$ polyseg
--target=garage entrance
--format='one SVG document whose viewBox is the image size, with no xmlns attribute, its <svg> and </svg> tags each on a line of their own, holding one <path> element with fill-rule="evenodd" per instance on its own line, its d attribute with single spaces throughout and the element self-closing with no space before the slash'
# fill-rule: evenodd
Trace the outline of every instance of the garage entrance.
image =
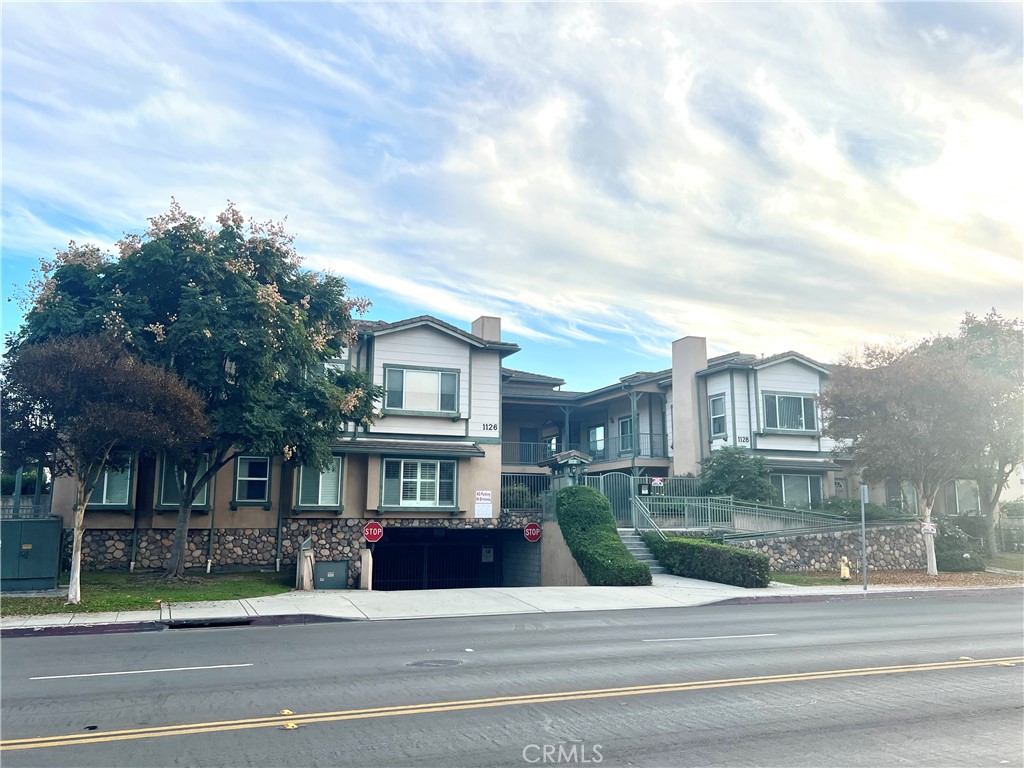
<svg viewBox="0 0 1024 768">
<path fill-rule="evenodd" d="M 375 547 L 373 555 L 373 589 L 381 591 L 539 585 L 540 548 L 526 542 L 520 530 L 464 530 L 441 528 L 399 528 L 386 525 L 384 537 Z M 536 580 L 530 578 L 530 561 L 536 557 Z M 529 547 L 517 545 L 520 540 Z"/>
</svg>

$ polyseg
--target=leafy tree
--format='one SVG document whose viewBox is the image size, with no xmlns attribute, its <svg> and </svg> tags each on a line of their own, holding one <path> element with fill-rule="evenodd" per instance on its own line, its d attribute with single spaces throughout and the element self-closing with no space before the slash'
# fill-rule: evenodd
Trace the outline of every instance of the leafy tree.
<svg viewBox="0 0 1024 768">
<path fill-rule="evenodd" d="M 985 440 L 982 450 L 966 467 L 963 476 L 975 479 L 978 486 L 982 513 L 986 522 L 985 536 L 989 552 L 998 553 L 996 529 L 1001 491 L 1008 485 L 1010 478 L 1024 461 L 1024 323 L 1019 319 L 1005 319 L 994 308 L 983 319 L 967 313 L 960 325 L 958 336 L 949 339 L 950 344 L 962 350 L 970 366 L 970 375 L 988 380 L 990 386 L 988 403 L 989 409 L 987 421 L 981 428 Z"/>
<path fill-rule="evenodd" d="M 984 435 L 992 382 L 986 377 L 969 375 L 971 368 L 963 350 L 936 338 L 911 347 L 868 346 L 861 356 L 849 356 L 834 368 L 820 399 L 825 434 L 843 443 L 841 450 L 860 468 L 863 479 L 876 484 L 892 477 L 910 483 L 917 492 L 920 514 L 929 522 L 935 499 L 942 485 L 962 475 L 963 468 L 983 451 L 987 439 Z M 933 536 L 925 536 L 929 575 L 937 575 Z"/>
<path fill-rule="evenodd" d="M 302 269 L 292 238 L 279 223 L 246 221 L 231 203 L 212 228 L 173 203 L 168 213 L 153 218 L 143 235 L 128 235 L 118 243 L 117 257 L 74 244 L 51 260 L 43 262 L 31 287 L 30 306 L 18 343 L 82 333 L 104 333 L 122 342 L 143 360 L 175 372 L 202 394 L 211 429 L 207 438 L 167 450 L 175 466 L 180 499 L 174 542 L 167 567 L 169 577 L 182 574 L 187 532 L 193 501 L 216 473 L 240 454 L 283 455 L 288 460 L 323 468 L 330 459 L 330 448 L 346 424 L 367 425 L 373 420 L 373 401 L 381 395 L 365 372 L 336 369 L 326 363 L 342 354 L 353 338 L 352 314 L 368 308 L 366 300 L 349 298 L 343 278 Z"/>
<path fill-rule="evenodd" d="M 81 603 L 80 574 L 85 510 L 94 489 L 105 470 L 122 470 L 129 454 L 116 449 L 132 452 L 168 446 L 174 449 L 205 437 L 208 426 L 201 397 L 172 372 L 141 362 L 112 339 L 74 337 L 21 346 L 11 352 L 3 364 L 4 396 L 0 405 L 1 431 L 5 454 L 17 461 L 25 457 L 49 455 L 56 475 L 71 475 L 77 480 L 73 514 L 73 548 L 68 604 Z"/>
<path fill-rule="evenodd" d="M 771 503 L 777 501 L 778 496 L 777 491 L 768 478 L 770 470 L 765 459 L 745 448 L 735 447 L 725 447 L 711 452 L 710 456 L 701 460 L 700 480 L 702 492 L 708 495 L 731 495 L 739 499 L 756 502 Z"/>
<path fill-rule="evenodd" d="M 0 495 L 7 496 L 12 496 L 15 492 L 16 478 L 16 472 L 3 472 L 0 476 Z M 22 478 L 22 494 L 27 497 L 35 494 L 36 488 L 37 470 L 24 470 Z M 42 486 L 39 493 L 49 493 L 50 488 L 50 484 L 45 475 L 42 479 Z"/>
</svg>

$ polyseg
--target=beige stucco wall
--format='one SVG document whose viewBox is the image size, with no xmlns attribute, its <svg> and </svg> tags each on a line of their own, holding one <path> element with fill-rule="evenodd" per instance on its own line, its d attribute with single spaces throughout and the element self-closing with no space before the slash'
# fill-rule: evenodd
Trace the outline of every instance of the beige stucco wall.
<svg viewBox="0 0 1024 768">
<path fill-rule="evenodd" d="M 543 531 L 541 541 L 541 586 L 590 586 L 565 542 L 558 523 L 552 520 L 542 522 Z"/>
<path fill-rule="evenodd" d="M 706 338 L 689 336 L 672 342 L 672 413 L 673 459 L 672 474 L 679 475 L 699 472 L 699 462 L 701 455 L 701 432 L 698 414 L 698 381 L 695 374 L 707 367 L 707 355 Z"/>
<path fill-rule="evenodd" d="M 457 501 L 460 512 L 457 518 L 474 518 L 476 491 L 491 491 L 491 518 L 498 518 L 500 510 L 501 446 L 496 444 L 482 444 L 481 448 L 485 453 L 484 457 L 458 460 L 457 473 Z M 366 469 L 365 492 L 365 510 L 377 510 L 380 505 L 382 460 L 381 456 L 369 456 Z M 384 515 L 391 517 L 435 517 L 448 518 L 453 516 L 447 512 L 434 512 L 420 511 L 413 507 L 405 509 L 385 512 Z"/>
</svg>

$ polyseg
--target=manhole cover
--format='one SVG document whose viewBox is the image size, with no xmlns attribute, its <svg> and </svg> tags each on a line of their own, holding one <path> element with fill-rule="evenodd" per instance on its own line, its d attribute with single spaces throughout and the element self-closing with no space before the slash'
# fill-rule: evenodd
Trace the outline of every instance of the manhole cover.
<svg viewBox="0 0 1024 768">
<path fill-rule="evenodd" d="M 407 664 L 407 666 L 416 667 L 450 667 L 459 665 L 463 663 L 462 661 L 449 659 L 434 659 L 432 660 L 424 660 L 411 662 Z"/>
</svg>

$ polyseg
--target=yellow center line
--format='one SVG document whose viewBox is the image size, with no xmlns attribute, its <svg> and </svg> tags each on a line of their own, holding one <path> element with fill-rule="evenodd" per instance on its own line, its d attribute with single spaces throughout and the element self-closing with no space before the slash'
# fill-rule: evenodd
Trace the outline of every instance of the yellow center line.
<svg viewBox="0 0 1024 768">
<path fill-rule="evenodd" d="M 313 713 L 182 724 L 115 731 L 81 733 L 0 741 L 0 750 L 10 751 L 195 734 L 263 728 L 280 727 L 289 722 L 296 725 L 489 708 L 555 702 L 702 690 L 710 689 L 871 676 L 1024 663 L 1024 657 L 999 658 L 846 669 L 701 681 L 681 682 L 509 696 Z"/>
</svg>

